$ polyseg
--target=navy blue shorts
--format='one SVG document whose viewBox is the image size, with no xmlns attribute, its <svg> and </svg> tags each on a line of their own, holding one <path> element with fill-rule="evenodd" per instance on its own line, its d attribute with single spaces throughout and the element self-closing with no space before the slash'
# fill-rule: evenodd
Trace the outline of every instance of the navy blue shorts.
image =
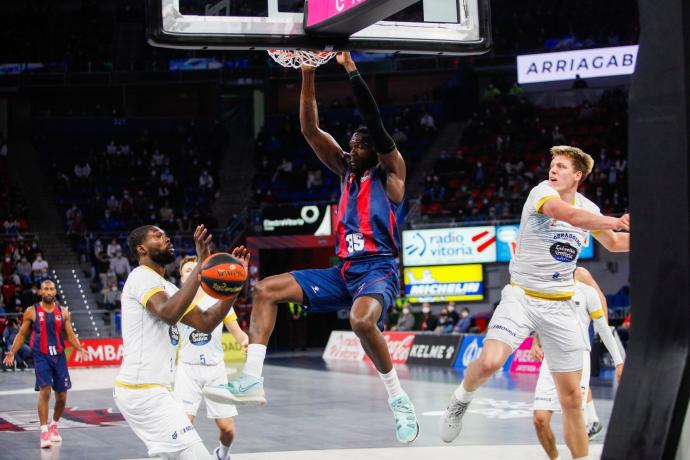
<svg viewBox="0 0 690 460">
<path fill-rule="evenodd" d="M 381 296 L 384 304 L 381 318 L 385 317 L 388 307 L 394 304 L 399 292 L 399 272 L 396 259 L 389 257 L 378 257 L 353 261 L 342 261 L 336 266 L 325 269 L 310 269 L 291 272 L 303 290 L 304 296 L 304 306 L 307 312 L 331 312 L 351 307 L 355 299 L 362 296 Z"/>
<path fill-rule="evenodd" d="M 38 352 L 34 352 L 34 360 L 36 379 L 35 391 L 39 391 L 41 387 L 50 386 L 57 392 L 64 392 L 71 388 L 71 382 L 68 370 L 65 353 L 61 353 L 55 356 L 46 355 Z"/>
</svg>

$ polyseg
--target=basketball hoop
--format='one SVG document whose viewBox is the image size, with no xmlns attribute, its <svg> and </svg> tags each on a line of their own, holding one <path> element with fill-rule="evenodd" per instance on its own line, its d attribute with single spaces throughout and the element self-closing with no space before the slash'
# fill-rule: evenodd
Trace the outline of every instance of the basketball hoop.
<svg viewBox="0 0 690 460">
<path fill-rule="evenodd" d="M 288 50 L 270 49 L 266 50 L 273 60 L 284 67 L 291 67 L 297 69 L 302 65 L 317 67 L 329 61 L 337 53 L 331 52 L 322 52 L 302 50 Z"/>
</svg>

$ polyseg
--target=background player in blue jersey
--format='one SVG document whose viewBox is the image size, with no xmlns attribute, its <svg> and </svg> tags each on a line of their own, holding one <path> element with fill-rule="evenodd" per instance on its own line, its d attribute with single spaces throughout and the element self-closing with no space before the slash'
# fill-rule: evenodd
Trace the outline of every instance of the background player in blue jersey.
<svg viewBox="0 0 690 460">
<path fill-rule="evenodd" d="M 84 352 L 73 330 L 68 309 L 60 306 L 56 300 L 56 287 L 52 280 L 42 281 L 40 290 L 41 302 L 28 308 L 24 313 L 22 325 L 9 352 L 5 352 L 4 363 L 9 366 L 13 365 L 14 355 L 24 342 L 26 335 L 31 331 L 31 346 L 34 358 L 36 378 L 36 391 L 40 391 L 38 403 L 38 412 L 41 430 L 40 439 L 40 448 L 49 448 L 53 442 L 62 442 L 58 429 L 58 422 L 65 408 L 68 389 L 72 387 L 66 360 L 64 338 L 66 338 L 79 354 Z M 48 426 L 48 416 L 51 387 L 55 392 L 55 402 L 52 422 Z"/>
<path fill-rule="evenodd" d="M 292 302 L 304 305 L 308 312 L 325 312 L 350 308 L 350 324 L 379 373 L 387 389 L 396 424 L 396 436 L 400 442 L 409 443 L 416 439 L 419 429 L 413 405 L 401 387 L 384 338 L 378 327 L 388 307 L 394 303 L 399 291 L 399 276 L 396 259 L 400 242 L 395 213 L 404 196 L 406 170 L 405 163 L 393 140 L 384 128 L 377 105 L 349 53 L 340 53 L 336 58 L 348 73 L 357 105 L 366 125 L 355 132 L 350 141 L 350 153 L 344 152 L 332 136 L 319 128 L 315 88 L 315 68 L 302 66 L 302 85 L 300 101 L 300 120 L 302 133 L 320 160 L 341 178 L 342 185 L 336 226 L 338 266 L 325 269 L 300 270 L 267 278 L 258 283 L 254 290 L 247 363 L 240 378 L 226 386 L 207 388 L 208 396 L 236 404 L 262 404 L 266 402 L 263 389 L 262 369 L 268 341 L 275 325 L 278 303 Z"/>
</svg>

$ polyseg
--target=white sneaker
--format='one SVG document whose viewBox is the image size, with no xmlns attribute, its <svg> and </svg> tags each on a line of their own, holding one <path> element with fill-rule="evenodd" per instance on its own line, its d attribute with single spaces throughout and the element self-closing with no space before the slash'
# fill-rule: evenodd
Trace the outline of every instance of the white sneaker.
<svg viewBox="0 0 690 460">
<path fill-rule="evenodd" d="M 466 403 L 460 402 L 453 395 L 450 402 L 440 419 L 440 437 L 444 442 L 449 443 L 455 440 L 460 434 L 462 427 L 462 419 L 470 403 Z"/>
</svg>

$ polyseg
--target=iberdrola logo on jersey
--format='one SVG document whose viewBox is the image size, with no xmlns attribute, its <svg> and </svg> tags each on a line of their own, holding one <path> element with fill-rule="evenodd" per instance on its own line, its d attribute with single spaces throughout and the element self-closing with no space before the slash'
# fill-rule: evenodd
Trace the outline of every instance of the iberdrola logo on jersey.
<svg viewBox="0 0 690 460">
<path fill-rule="evenodd" d="M 190 343 L 197 346 L 201 346 L 206 344 L 210 342 L 211 338 L 211 334 L 206 333 L 196 330 L 195 330 L 190 333 L 189 338 Z"/>
</svg>

